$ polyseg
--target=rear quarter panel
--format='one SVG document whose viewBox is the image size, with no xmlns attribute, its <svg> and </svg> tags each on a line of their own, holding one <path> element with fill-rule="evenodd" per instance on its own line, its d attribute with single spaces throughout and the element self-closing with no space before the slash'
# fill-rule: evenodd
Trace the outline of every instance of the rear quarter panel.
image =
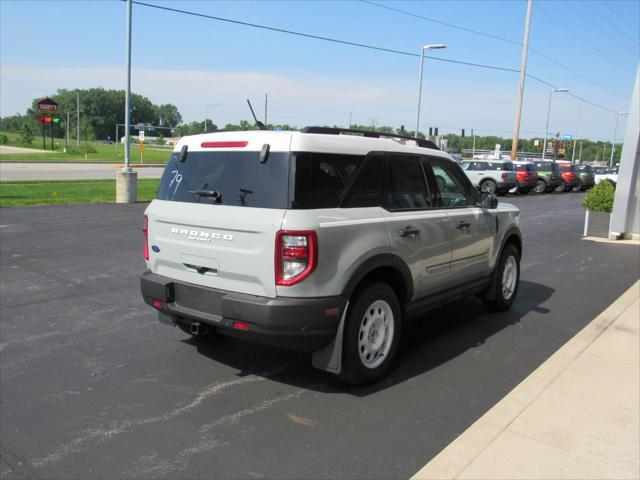
<svg viewBox="0 0 640 480">
<path fill-rule="evenodd" d="M 318 263 L 314 272 L 300 283 L 292 286 L 276 286 L 277 295 L 285 297 L 320 297 L 341 295 L 349 280 L 366 260 L 379 254 L 391 252 L 389 239 L 384 212 L 381 207 L 370 208 L 302 210 L 288 210 L 285 215 L 282 228 L 288 230 L 316 230 L 318 238 Z"/>
</svg>

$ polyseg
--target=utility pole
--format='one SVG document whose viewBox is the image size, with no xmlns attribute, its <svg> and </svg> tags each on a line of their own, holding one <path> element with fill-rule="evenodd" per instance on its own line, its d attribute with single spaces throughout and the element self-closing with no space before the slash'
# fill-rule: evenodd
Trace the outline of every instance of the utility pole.
<svg viewBox="0 0 640 480">
<path fill-rule="evenodd" d="M 579 153 L 580 163 L 582 163 L 582 146 L 583 142 L 581 140 L 580 142 L 580 149 Z"/>
<path fill-rule="evenodd" d="M 578 138 L 579 125 L 580 115 L 580 107 L 578 107 L 577 120 L 575 135 L 573 146 L 572 157 L 572 163 L 575 163 L 575 159 L 576 145 Z M 580 158 L 580 163 L 582 163 L 581 156 Z"/>
<path fill-rule="evenodd" d="M 349 128 L 351 128 L 352 124 L 352 113 L 350 110 L 349 115 Z"/>
<path fill-rule="evenodd" d="M 80 103 L 79 92 L 77 92 L 77 146 L 79 149 L 80 145 Z"/>
<path fill-rule="evenodd" d="M 511 154 L 511 160 L 515 160 L 517 155 L 519 135 L 521 116 L 522 102 L 524 91 L 526 75 L 527 57 L 530 25 L 532 6 L 533 0 L 528 0 L 523 43 L 520 76 L 519 91 L 516 102 L 516 110 L 514 124 L 514 130 Z"/>
<path fill-rule="evenodd" d="M 124 155 L 125 161 L 123 169 L 116 172 L 116 203 L 134 203 L 137 199 L 137 173 L 132 170 L 130 164 L 130 134 L 131 100 L 131 42 L 132 20 L 132 0 L 127 0 L 126 29 L 126 50 L 125 54 L 126 60 L 126 80 L 125 103 L 125 142 L 124 146 L 125 150 Z"/>
<path fill-rule="evenodd" d="M 268 94 L 265 93 L 265 100 L 264 121 L 265 127 L 267 124 L 267 120 L 268 102 Z"/>
</svg>

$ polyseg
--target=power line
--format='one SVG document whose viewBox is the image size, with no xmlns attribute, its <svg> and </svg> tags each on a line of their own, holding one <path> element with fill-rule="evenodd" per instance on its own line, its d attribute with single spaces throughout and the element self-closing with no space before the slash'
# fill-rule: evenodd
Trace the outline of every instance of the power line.
<svg viewBox="0 0 640 480">
<path fill-rule="evenodd" d="M 628 35 L 620 25 L 613 22 L 608 15 L 611 8 L 607 8 L 604 4 L 604 10 L 599 9 L 601 8 L 596 9 L 593 3 L 589 1 L 585 0 L 585 2 L 601 19 L 606 21 L 610 25 L 612 26 L 614 31 L 619 34 L 625 36 L 628 40 L 637 45 L 638 41 L 638 38 L 634 38 Z"/>
<path fill-rule="evenodd" d="M 588 40 L 586 40 L 582 34 L 577 31 L 573 31 L 574 35 L 581 41 L 586 45 L 593 51 L 597 53 L 604 58 L 629 73 L 635 74 L 635 72 L 613 59 L 612 56 L 604 52 L 595 46 Z M 540 10 L 545 15 L 554 22 L 558 24 L 562 29 L 566 29 L 568 27 L 557 20 L 554 15 L 545 10 L 539 2 L 536 8 Z"/>
<path fill-rule="evenodd" d="M 633 29 L 634 31 L 639 32 L 639 30 L 637 26 L 635 26 L 629 22 L 628 21 L 624 16 L 617 12 L 617 10 L 611 5 L 609 1 L 603 0 L 600 1 L 606 6 L 608 5 L 609 10 L 615 14 L 617 16 L 625 23 Z"/>
<path fill-rule="evenodd" d="M 331 42 L 333 43 L 357 47 L 389 53 L 420 58 L 420 54 L 383 47 L 337 39 L 323 36 L 300 32 L 285 29 L 220 17 L 168 7 L 146 3 L 139 1 L 133 1 L 134 4 L 167 11 L 234 24 L 302 37 Z M 430 56 L 424 54 L 424 58 L 428 58 L 437 61 L 489 69 L 519 73 L 518 69 L 463 61 Z"/>
<path fill-rule="evenodd" d="M 587 21 L 603 32 L 613 40 L 632 53 L 635 54 L 635 52 L 628 48 L 628 46 L 617 38 L 612 35 L 608 30 L 604 28 L 594 21 L 589 17 L 576 8 L 572 9 Z M 563 0 L 566 5 L 570 5 L 567 0 Z"/>
<path fill-rule="evenodd" d="M 504 37 L 484 32 L 466 27 L 442 21 L 434 18 L 421 15 L 374 2 L 367 0 L 359 0 L 363 3 L 380 8 L 396 12 L 405 15 L 421 19 L 430 22 L 446 26 L 452 28 L 498 40 L 517 45 L 522 46 L 522 42 Z"/>
<path fill-rule="evenodd" d="M 359 0 L 366 4 L 398 13 L 404 15 L 439 24 L 463 31 L 483 36 L 522 47 L 522 42 L 484 32 L 454 24 L 442 21 L 404 10 L 377 3 L 369 0 Z M 623 98 L 628 100 L 628 96 L 612 89 L 567 66 L 533 47 L 529 47 L 529 50 L 557 66 L 599 87 Z"/>
<path fill-rule="evenodd" d="M 157 5 L 134 0 L 132 3 L 150 8 L 161 10 L 218 21 L 265 30 L 288 34 L 301 37 L 325 41 L 333 43 L 351 46 L 400 55 L 420 58 L 421 54 L 354 42 L 300 32 L 247 22 L 195 12 Z M 501 71 L 513 73 L 520 73 L 519 69 L 482 64 L 463 61 L 430 56 L 425 55 L 424 57 L 436 61 Z M 589 104 L 613 113 L 617 113 L 617 111 L 588 100 L 571 93 L 568 94 Z M 527 73 L 527 77 L 544 84 L 552 88 L 559 88 L 553 84 Z"/>
</svg>

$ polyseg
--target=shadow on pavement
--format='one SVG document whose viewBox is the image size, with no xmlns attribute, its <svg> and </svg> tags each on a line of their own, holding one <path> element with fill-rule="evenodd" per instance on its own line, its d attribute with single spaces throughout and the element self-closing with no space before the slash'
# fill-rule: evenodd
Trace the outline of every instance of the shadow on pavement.
<svg viewBox="0 0 640 480">
<path fill-rule="evenodd" d="M 521 280 L 517 300 L 509 311 L 500 313 L 489 313 L 479 299 L 472 297 L 456 302 L 432 311 L 423 317 L 413 320 L 406 325 L 394 370 L 384 379 L 375 385 L 364 387 L 354 387 L 340 381 L 331 374 L 311 368 L 311 354 L 286 351 L 270 346 L 248 342 L 235 338 L 218 335 L 213 338 L 189 338 L 184 341 L 195 346 L 199 353 L 238 370 L 238 376 L 255 375 L 264 376 L 273 381 L 326 393 L 346 393 L 358 396 L 367 396 L 411 379 L 450 361 L 470 349 L 478 348 L 490 337 L 509 326 L 517 324 L 531 311 L 546 315 L 551 311 L 541 306 L 552 296 L 555 290 L 542 284 Z"/>
</svg>

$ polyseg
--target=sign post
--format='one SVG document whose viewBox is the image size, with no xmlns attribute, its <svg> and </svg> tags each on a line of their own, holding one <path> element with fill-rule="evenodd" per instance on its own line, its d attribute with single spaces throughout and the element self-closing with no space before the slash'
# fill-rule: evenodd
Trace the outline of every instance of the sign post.
<svg viewBox="0 0 640 480">
<path fill-rule="evenodd" d="M 140 130 L 139 133 L 139 140 L 140 160 L 140 164 L 144 163 L 143 162 L 144 144 L 145 134 L 144 130 Z"/>
<path fill-rule="evenodd" d="M 49 98 L 45 98 L 37 103 L 36 115 L 36 119 L 42 123 L 43 129 L 43 149 L 46 149 L 46 136 L 45 123 L 50 123 L 51 145 L 51 150 L 54 150 L 53 141 L 53 124 L 60 122 L 59 113 L 59 108 L 58 103 Z"/>
</svg>

